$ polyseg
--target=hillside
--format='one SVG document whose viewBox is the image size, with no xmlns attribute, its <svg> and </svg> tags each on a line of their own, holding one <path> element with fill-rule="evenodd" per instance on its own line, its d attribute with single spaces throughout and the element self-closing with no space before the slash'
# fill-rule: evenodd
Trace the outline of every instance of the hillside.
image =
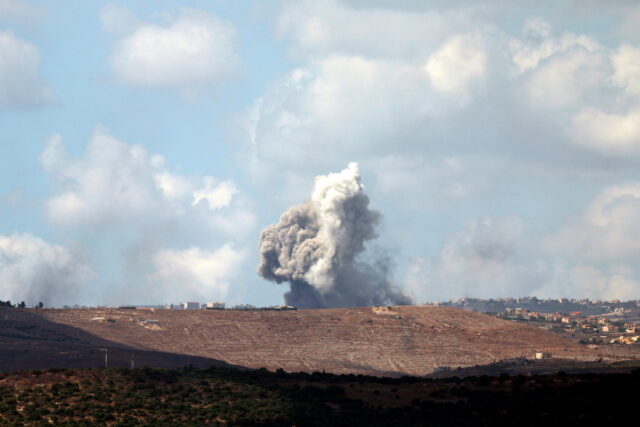
<svg viewBox="0 0 640 427">
<path fill-rule="evenodd" d="M 53 367 L 88 368 L 104 366 L 105 355 L 100 348 L 108 348 L 109 366 L 131 366 L 131 359 L 140 366 L 181 367 L 191 365 L 198 367 L 221 366 L 230 366 L 223 362 L 207 358 L 182 354 L 173 354 L 161 351 L 142 349 L 111 341 L 77 328 L 49 321 L 46 317 L 42 316 L 42 311 L 0 308 L 0 372 L 5 372 L 28 369 L 41 369 Z"/>
<path fill-rule="evenodd" d="M 535 351 L 546 351 L 558 358 L 593 360 L 599 357 L 596 352 L 545 330 L 455 308 L 418 306 L 397 307 L 279 311 L 210 311 L 88 309 L 65 310 L 55 309 L 33 311 L 5 310 L 4 313 L 28 313 L 35 319 L 47 322 L 49 328 L 67 337 L 71 331 L 101 340 L 94 345 L 110 346 L 113 357 L 120 357 L 122 366 L 128 366 L 130 349 L 142 352 L 160 352 L 166 355 L 185 355 L 216 361 L 253 368 L 284 369 L 288 371 L 318 371 L 396 376 L 405 374 L 424 375 L 439 367 L 463 367 L 487 364 L 509 358 L 532 357 Z M 93 363 L 99 363 L 100 352 L 96 348 Z M 151 366 L 167 366 L 161 363 Z M 72 366 L 71 362 L 61 366 Z"/>
</svg>

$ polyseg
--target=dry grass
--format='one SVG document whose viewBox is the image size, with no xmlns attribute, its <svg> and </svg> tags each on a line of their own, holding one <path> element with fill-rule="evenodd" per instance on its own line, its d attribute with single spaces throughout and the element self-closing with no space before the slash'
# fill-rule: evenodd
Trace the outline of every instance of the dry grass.
<svg viewBox="0 0 640 427">
<path fill-rule="evenodd" d="M 206 311 L 89 309 L 73 310 L 41 310 L 37 313 L 57 325 L 66 325 L 108 341 L 139 350 L 156 351 L 204 357 L 253 368 L 265 367 L 271 369 L 283 368 L 288 371 L 351 373 L 398 376 L 403 374 L 424 375 L 439 367 L 461 367 L 488 364 L 499 360 L 520 357 L 532 357 L 535 351 L 550 351 L 554 357 L 582 360 L 593 360 L 601 356 L 595 351 L 542 329 L 453 308 L 418 306 L 385 308 L 361 308 L 283 311 Z M 95 321 L 94 318 L 105 318 L 111 321 Z M 155 323 L 143 323 L 150 319 Z"/>
</svg>

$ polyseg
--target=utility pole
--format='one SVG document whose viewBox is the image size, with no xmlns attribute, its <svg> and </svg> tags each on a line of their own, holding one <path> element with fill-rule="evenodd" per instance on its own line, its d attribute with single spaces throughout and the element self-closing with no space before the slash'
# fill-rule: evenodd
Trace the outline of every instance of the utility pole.
<svg viewBox="0 0 640 427">
<path fill-rule="evenodd" d="M 103 351 L 105 354 L 105 369 L 109 368 L 108 367 L 108 348 L 100 348 L 100 351 Z"/>
</svg>

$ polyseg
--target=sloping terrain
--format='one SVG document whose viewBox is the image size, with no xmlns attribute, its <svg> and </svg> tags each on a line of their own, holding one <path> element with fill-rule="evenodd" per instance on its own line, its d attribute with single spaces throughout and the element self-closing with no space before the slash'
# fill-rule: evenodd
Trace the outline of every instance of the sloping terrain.
<svg viewBox="0 0 640 427">
<path fill-rule="evenodd" d="M 41 369 L 53 367 L 82 368 L 104 367 L 105 354 L 101 349 L 108 348 L 108 366 L 130 367 L 132 361 L 140 366 L 181 367 L 191 365 L 198 367 L 221 366 L 230 366 L 223 362 L 203 357 L 181 354 L 173 354 L 161 351 L 135 348 L 122 343 L 112 342 L 83 330 L 70 326 L 49 321 L 46 317 L 40 315 L 42 311 L 0 308 L 0 372 L 4 372 L 27 369 Z"/>
<path fill-rule="evenodd" d="M 500 360 L 521 357 L 531 358 L 536 351 L 550 352 L 553 357 L 593 361 L 600 356 L 594 351 L 545 330 L 455 308 L 416 306 L 362 308 L 285 311 L 189 311 L 144 309 L 130 310 L 107 309 L 41 310 L 30 312 L 62 328 L 66 326 L 125 348 L 201 357 L 253 368 L 284 369 L 288 371 L 323 371 L 337 373 L 354 373 L 395 376 L 404 374 L 424 375 L 439 367 L 461 367 L 489 364 Z"/>
</svg>

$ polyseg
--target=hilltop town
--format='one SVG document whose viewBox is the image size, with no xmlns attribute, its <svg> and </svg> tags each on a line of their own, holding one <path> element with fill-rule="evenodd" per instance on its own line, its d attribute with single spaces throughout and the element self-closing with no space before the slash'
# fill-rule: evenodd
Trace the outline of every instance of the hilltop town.
<svg viewBox="0 0 640 427">
<path fill-rule="evenodd" d="M 581 344 L 592 345 L 623 344 L 640 344 L 640 300 L 627 301 L 613 300 L 608 301 L 583 299 L 539 299 L 535 297 L 525 297 L 523 298 L 502 298 L 485 300 L 472 298 L 463 298 L 454 302 L 432 303 L 436 305 L 461 308 L 473 311 L 479 311 L 512 321 L 529 322 L 537 326 L 543 327 L 553 332 L 564 334 L 575 339 Z"/>
</svg>

